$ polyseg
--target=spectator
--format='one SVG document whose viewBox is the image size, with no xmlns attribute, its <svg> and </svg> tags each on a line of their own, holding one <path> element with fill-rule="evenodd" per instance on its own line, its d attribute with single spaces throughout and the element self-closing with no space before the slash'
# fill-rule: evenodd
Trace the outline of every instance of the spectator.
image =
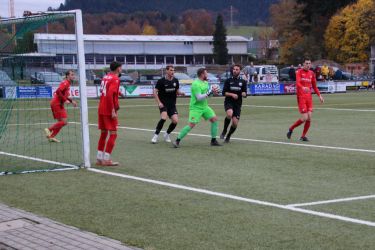
<svg viewBox="0 0 375 250">
<path fill-rule="evenodd" d="M 302 65 L 300 64 L 298 64 L 297 71 L 301 69 L 302 67 Z"/>
<path fill-rule="evenodd" d="M 250 65 L 246 66 L 244 70 L 244 73 L 247 78 L 249 81 L 250 82 L 254 82 L 254 79 L 253 79 L 256 72 L 256 70 L 253 64 L 253 62 L 250 62 Z"/>
<path fill-rule="evenodd" d="M 333 68 L 334 67 L 329 66 L 329 70 L 328 79 L 331 80 L 333 79 L 335 72 Z"/>
<path fill-rule="evenodd" d="M 333 79 L 336 80 L 342 80 L 343 76 L 342 71 L 339 69 L 337 69 L 334 75 Z"/>
<path fill-rule="evenodd" d="M 291 81 L 295 81 L 296 79 L 296 71 L 294 67 L 294 65 L 291 65 L 289 69 L 288 75 L 289 73 L 289 78 Z"/>
<path fill-rule="evenodd" d="M 253 82 L 257 83 L 259 80 L 257 72 L 255 70 L 253 77 Z"/>
<path fill-rule="evenodd" d="M 325 63 L 321 68 L 321 75 L 322 75 L 324 80 L 327 80 L 329 76 L 329 69 L 327 65 Z"/>
</svg>

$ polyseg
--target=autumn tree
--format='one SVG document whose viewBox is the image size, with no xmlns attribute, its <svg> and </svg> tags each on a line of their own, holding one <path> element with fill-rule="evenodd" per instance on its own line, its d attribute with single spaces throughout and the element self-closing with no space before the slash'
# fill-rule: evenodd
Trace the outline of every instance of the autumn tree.
<svg viewBox="0 0 375 250">
<path fill-rule="evenodd" d="M 336 14 L 330 21 L 325 33 L 325 46 L 328 54 L 328 58 L 340 62 L 363 62 L 368 61 L 370 45 L 374 42 L 375 28 L 372 26 L 375 21 L 375 4 L 373 0 L 360 0 L 356 3 L 348 6 Z"/>
</svg>

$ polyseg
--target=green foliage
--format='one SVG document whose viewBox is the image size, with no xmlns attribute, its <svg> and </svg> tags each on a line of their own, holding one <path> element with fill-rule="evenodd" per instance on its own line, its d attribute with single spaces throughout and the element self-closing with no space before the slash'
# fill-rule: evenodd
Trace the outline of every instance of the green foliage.
<svg viewBox="0 0 375 250">
<path fill-rule="evenodd" d="M 226 37 L 226 29 L 224 25 L 222 16 L 218 14 L 215 25 L 215 30 L 213 36 L 213 53 L 214 59 L 216 64 L 222 65 L 226 65 L 228 61 L 228 51 Z"/>
</svg>

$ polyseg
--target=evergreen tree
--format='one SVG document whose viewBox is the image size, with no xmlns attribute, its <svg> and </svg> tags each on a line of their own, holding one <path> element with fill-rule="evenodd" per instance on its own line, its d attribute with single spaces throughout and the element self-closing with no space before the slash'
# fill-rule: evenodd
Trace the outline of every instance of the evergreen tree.
<svg viewBox="0 0 375 250">
<path fill-rule="evenodd" d="M 213 53 L 214 59 L 216 64 L 222 65 L 226 65 L 228 61 L 228 51 L 226 37 L 226 29 L 224 25 L 223 18 L 221 15 L 218 15 L 216 21 L 215 26 L 215 30 L 213 34 Z"/>
</svg>

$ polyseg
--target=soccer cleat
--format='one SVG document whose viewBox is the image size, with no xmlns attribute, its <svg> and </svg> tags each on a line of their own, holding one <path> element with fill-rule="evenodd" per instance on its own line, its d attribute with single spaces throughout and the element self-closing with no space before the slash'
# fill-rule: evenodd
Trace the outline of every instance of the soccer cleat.
<svg viewBox="0 0 375 250">
<path fill-rule="evenodd" d="M 180 146 L 180 140 L 177 139 L 176 141 L 172 143 L 174 148 L 179 148 Z"/>
<path fill-rule="evenodd" d="M 168 133 L 164 133 L 164 141 L 170 143 L 171 142 L 170 135 Z"/>
<path fill-rule="evenodd" d="M 223 133 L 220 135 L 220 139 L 224 140 L 223 139 L 225 138 L 225 134 Z"/>
<path fill-rule="evenodd" d="M 224 143 L 229 143 L 230 142 L 230 138 L 231 137 L 227 136 L 224 141 Z"/>
<path fill-rule="evenodd" d="M 214 146 L 223 146 L 220 144 L 219 143 L 216 139 L 212 139 L 214 140 L 211 140 L 211 144 L 209 145 Z"/>
<path fill-rule="evenodd" d="M 101 166 L 118 166 L 119 164 L 119 162 L 114 162 L 111 160 L 102 160 L 101 162 Z"/>
<path fill-rule="evenodd" d="M 49 142 L 53 142 L 60 143 L 61 141 L 54 137 L 50 137 L 48 138 Z"/>
<path fill-rule="evenodd" d="M 99 166 L 103 165 L 102 164 L 102 161 L 104 160 L 98 159 L 96 161 L 96 165 Z"/>
<path fill-rule="evenodd" d="M 291 138 L 293 132 L 294 131 L 290 130 L 286 133 L 288 134 L 286 135 L 288 139 L 292 139 Z"/>
<path fill-rule="evenodd" d="M 156 144 L 158 141 L 158 135 L 156 134 L 155 133 L 152 139 L 151 138 L 151 143 Z"/>
<path fill-rule="evenodd" d="M 300 140 L 306 142 L 310 141 L 309 140 L 306 136 L 302 137 L 301 136 Z"/>
<path fill-rule="evenodd" d="M 49 138 L 50 137 L 52 133 L 51 132 L 48 128 L 45 128 L 44 131 L 47 138 Z"/>
</svg>

